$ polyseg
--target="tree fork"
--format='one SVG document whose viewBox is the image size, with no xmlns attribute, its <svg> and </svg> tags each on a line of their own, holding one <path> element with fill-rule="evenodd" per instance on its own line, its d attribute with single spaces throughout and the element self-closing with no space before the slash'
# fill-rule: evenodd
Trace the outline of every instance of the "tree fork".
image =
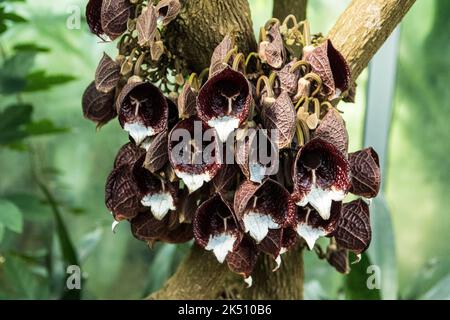
<svg viewBox="0 0 450 320">
<path fill-rule="evenodd" d="M 168 25 L 166 43 L 170 51 L 182 58 L 187 62 L 189 69 L 198 72 L 209 66 L 210 61 L 214 48 L 223 40 L 224 36 L 230 33 L 236 35 L 236 43 L 240 51 L 246 54 L 257 50 L 257 46 L 254 34 L 249 4 L 247 0 L 182 0 L 182 9 L 177 19 Z"/>
<path fill-rule="evenodd" d="M 173 25 L 170 36 L 172 44 L 185 59 L 193 70 L 200 70 L 208 65 L 213 50 L 225 34 L 231 30 L 229 26 L 242 27 L 238 43 L 239 49 L 244 52 L 253 51 L 256 45 L 251 26 L 249 7 L 246 0 L 184 0 L 182 14 Z M 334 45 L 343 55 L 349 64 L 352 76 L 355 80 L 416 0 L 354 0 L 346 9 L 328 35 Z M 228 285 L 235 283 L 236 279 L 230 279 L 227 267 L 218 263 L 211 252 L 207 252 L 195 245 L 191 251 L 174 274 L 160 291 L 154 293 L 148 298 L 155 299 L 215 299 L 221 296 Z M 254 275 L 254 287 L 238 292 L 242 297 L 252 299 L 295 299 L 303 297 L 303 269 L 301 248 L 288 253 L 284 257 L 281 269 L 272 274 L 273 258 L 263 257 L 259 262 Z M 250 42 L 245 43 L 244 39 Z"/>
</svg>

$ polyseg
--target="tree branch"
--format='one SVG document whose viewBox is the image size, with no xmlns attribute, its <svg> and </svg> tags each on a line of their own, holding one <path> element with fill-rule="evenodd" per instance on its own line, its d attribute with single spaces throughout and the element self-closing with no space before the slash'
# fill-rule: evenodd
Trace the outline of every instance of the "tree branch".
<svg viewBox="0 0 450 320">
<path fill-rule="evenodd" d="M 297 19 L 297 21 L 301 21 L 306 19 L 307 5 L 307 0 L 274 0 L 273 9 L 273 17 L 283 20 L 287 16 L 292 13 Z"/>
<path fill-rule="evenodd" d="M 416 0 L 354 0 L 339 18 L 335 25 L 330 32 L 328 36 L 331 40 L 333 44 L 343 55 L 349 64 L 353 80 L 357 80 L 356 79 L 388 37 L 400 22 Z"/>
<path fill-rule="evenodd" d="M 328 36 L 334 45 L 343 55 L 349 63 L 352 75 L 355 80 L 416 0 L 354 0 L 346 11 L 342 14 Z M 212 254 L 194 246 L 191 252 L 182 263 L 175 274 L 160 291 L 153 294 L 150 298 L 157 299 L 214 299 L 219 297 L 229 283 L 229 272 L 226 266 L 218 264 Z M 218 12 L 211 9 L 208 4 L 219 6 L 220 10 L 229 10 L 226 17 L 234 20 L 249 19 L 250 13 L 242 11 L 242 7 L 248 9 L 248 4 L 243 4 L 244 0 L 210 1 L 197 1 L 202 4 L 194 14 L 193 21 L 210 24 L 207 28 L 202 28 L 193 35 L 185 34 L 175 40 L 186 43 L 179 47 L 190 63 L 203 68 L 210 57 L 214 44 L 219 41 L 227 28 L 227 20 L 218 17 Z M 256 299 L 297 299 L 303 297 L 303 274 L 302 253 L 297 250 L 293 250 L 284 257 L 282 267 L 276 272 L 272 274 L 273 261 L 268 257 L 259 262 L 254 274 L 254 288 L 240 291 L 241 297 Z M 252 48 L 256 46 L 254 42 L 253 33 L 247 37 L 250 41 L 244 48 Z M 241 3 L 240 7 L 224 5 L 229 2 Z M 206 50 L 200 54 L 197 48 L 189 48 L 201 43 L 200 50 Z M 218 36 L 209 34 L 218 30 L 224 31 Z M 180 29 L 191 33 L 193 26 Z M 184 21 L 192 20 L 186 15 L 189 10 L 184 13 Z M 245 29 L 250 27 L 252 22 L 245 22 Z M 185 39 L 195 39 L 191 44 Z M 198 53 L 201 57 L 190 56 Z M 200 40 L 202 36 L 206 37 L 205 41 Z"/>
</svg>

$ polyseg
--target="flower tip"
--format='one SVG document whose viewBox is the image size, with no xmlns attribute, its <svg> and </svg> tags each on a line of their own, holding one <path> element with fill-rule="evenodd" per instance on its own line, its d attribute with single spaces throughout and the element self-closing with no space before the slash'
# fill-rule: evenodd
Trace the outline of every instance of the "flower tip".
<svg viewBox="0 0 450 320">
<path fill-rule="evenodd" d="M 247 285 L 247 288 L 250 288 L 252 286 L 253 282 L 252 277 L 250 276 L 246 278 L 245 277 L 244 281 Z"/>
<path fill-rule="evenodd" d="M 120 222 L 115 220 L 114 220 L 112 224 L 111 229 L 114 234 L 116 233 L 117 226 L 118 226 Z"/>
</svg>

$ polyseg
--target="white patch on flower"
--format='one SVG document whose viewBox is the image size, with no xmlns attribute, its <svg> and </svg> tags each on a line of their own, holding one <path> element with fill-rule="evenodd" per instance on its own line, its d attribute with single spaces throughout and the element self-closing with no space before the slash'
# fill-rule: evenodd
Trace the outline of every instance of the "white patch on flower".
<svg viewBox="0 0 450 320">
<path fill-rule="evenodd" d="M 280 227 L 272 218 L 270 215 L 262 214 L 254 211 L 250 211 L 244 215 L 243 219 L 245 230 L 245 232 L 249 232 L 251 237 L 258 243 L 259 243 L 267 236 L 269 229 L 279 229 Z"/>
<path fill-rule="evenodd" d="M 339 190 L 333 187 L 329 190 L 324 190 L 317 186 L 313 184 L 309 193 L 300 201 L 296 203 L 299 206 L 306 206 L 308 203 L 316 209 L 319 214 L 324 220 L 329 220 L 330 216 L 332 201 L 339 201 L 343 200 L 345 196 L 345 192 L 343 190 Z"/>
<path fill-rule="evenodd" d="M 299 235 L 306 241 L 309 248 L 311 250 L 313 249 L 316 241 L 319 237 L 327 236 L 325 235 L 327 234 L 323 228 L 314 228 L 311 226 L 307 224 L 303 223 L 299 223 L 297 226 L 296 230 Z"/>
<path fill-rule="evenodd" d="M 244 281 L 247 285 L 247 288 L 250 288 L 252 286 L 253 280 L 252 282 L 252 277 L 250 276 L 246 278 L 245 277 Z"/>
<path fill-rule="evenodd" d="M 124 130 L 128 132 L 131 136 L 137 145 L 140 145 L 142 141 L 146 138 L 154 135 L 155 133 L 154 129 L 150 127 L 146 127 L 146 126 L 138 122 L 133 122 L 131 123 L 125 123 L 124 128 Z"/>
<path fill-rule="evenodd" d="M 146 151 L 148 151 L 150 147 L 152 142 L 152 138 L 150 137 L 148 137 L 143 140 L 143 141 L 140 145 L 140 147 Z"/>
<path fill-rule="evenodd" d="M 208 121 L 208 125 L 216 130 L 218 137 L 221 142 L 226 142 L 229 136 L 233 131 L 239 127 L 239 122 L 240 122 L 238 118 L 229 116 L 224 116 L 222 117 L 214 118 Z"/>
<path fill-rule="evenodd" d="M 119 221 L 114 220 L 111 227 L 113 233 L 116 233 L 116 229 L 119 224 Z"/>
<path fill-rule="evenodd" d="M 162 193 L 157 193 L 149 195 L 144 196 L 140 203 L 146 207 L 150 207 L 152 213 L 157 220 L 162 220 L 170 210 L 174 210 L 176 209 L 172 195 L 168 192 L 160 192 Z"/>
<path fill-rule="evenodd" d="M 275 268 L 271 271 L 273 272 L 277 271 L 280 267 L 282 262 L 281 257 L 281 252 L 275 259 L 276 264 L 277 264 Z"/>
<path fill-rule="evenodd" d="M 235 242 L 237 237 L 228 233 L 222 233 L 217 235 L 210 235 L 208 243 L 205 249 L 209 251 L 212 250 L 216 257 L 219 262 L 223 263 L 228 253 L 232 251 Z"/>
<path fill-rule="evenodd" d="M 211 180 L 211 176 L 207 173 L 197 174 L 191 174 L 180 171 L 176 169 L 175 168 L 175 172 L 178 177 L 183 180 L 183 181 L 186 185 L 188 188 L 190 193 L 194 192 L 195 191 L 201 187 L 205 182 L 209 182 Z"/>
<path fill-rule="evenodd" d="M 266 171 L 266 167 L 258 163 L 253 163 L 255 164 L 249 164 L 250 180 L 250 181 L 258 183 L 261 183 L 265 176 Z"/>
<path fill-rule="evenodd" d="M 361 254 L 357 254 L 356 256 L 356 260 L 350 263 L 352 264 L 356 264 L 360 262 L 362 257 Z"/>
</svg>

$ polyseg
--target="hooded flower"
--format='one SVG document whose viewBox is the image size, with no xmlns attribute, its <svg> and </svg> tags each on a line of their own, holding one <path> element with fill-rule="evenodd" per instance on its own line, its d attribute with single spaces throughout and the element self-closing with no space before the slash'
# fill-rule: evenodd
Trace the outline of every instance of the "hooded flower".
<svg viewBox="0 0 450 320">
<path fill-rule="evenodd" d="M 253 240 L 245 236 L 242 241 L 236 250 L 228 254 L 226 260 L 230 270 L 234 272 L 243 276 L 245 281 L 249 287 L 252 285 L 252 277 L 250 276 L 256 264 L 259 254 L 259 252 Z"/>
<path fill-rule="evenodd" d="M 194 218 L 193 225 L 194 233 L 196 241 L 199 245 L 209 251 L 213 251 L 216 257 L 220 263 L 223 263 L 228 254 L 236 249 L 242 240 L 243 234 L 232 209 L 229 204 L 218 195 L 204 202 L 197 210 Z"/>
<path fill-rule="evenodd" d="M 118 116 L 114 107 L 114 92 L 103 93 L 97 90 L 96 87 L 95 82 L 92 82 L 86 89 L 83 95 L 82 100 L 82 108 L 84 117 L 96 123 L 98 128 L 107 123 L 112 119 Z"/>
<path fill-rule="evenodd" d="M 214 133 L 206 124 L 195 117 L 191 117 L 187 119 L 180 121 L 172 130 L 169 135 L 169 141 L 168 146 L 169 158 L 171 165 L 174 169 L 175 173 L 187 186 L 190 192 L 193 192 L 201 187 L 205 182 L 209 182 L 214 177 L 221 167 L 216 156 L 216 152 L 218 149 L 218 143 L 214 136 Z"/>
<path fill-rule="evenodd" d="M 234 210 L 239 219 L 241 219 L 244 226 L 244 231 L 250 235 L 259 244 L 267 235 L 270 229 L 279 229 L 289 226 L 293 221 L 295 213 L 295 206 L 287 190 L 277 182 L 268 178 L 261 184 L 256 184 L 247 180 L 243 182 L 236 192 L 234 199 Z"/>
<path fill-rule="evenodd" d="M 137 145 L 141 144 L 147 137 L 153 136 L 167 128 L 168 114 L 168 105 L 166 99 L 158 88 L 147 82 L 133 82 L 126 85 L 122 90 L 116 102 L 116 106 L 119 116 L 119 121 L 123 129 L 129 133 Z"/>
<path fill-rule="evenodd" d="M 337 243 L 340 247 L 352 251 L 356 254 L 359 255 L 367 249 L 370 243 L 371 239 L 370 213 L 368 204 L 362 199 L 343 204 L 341 217 L 339 219 L 335 230 L 333 233 Z"/>
<path fill-rule="evenodd" d="M 315 138 L 300 149 L 294 162 L 293 173 L 294 191 L 292 196 L 298 206 L 305 206 L 309 204 L 316 210 L 322 219 L 327 220 L 330 218 L 331 212 L 332 201 L 342 201 L 347 193 L 350 183 L 348 162 L 344 155 L 333 145 L 319 138 Z"/>
<path fill-rule="evenodd" d="M 281 255 L 286 252 L 295 245 L 297 239 L 297 235 L 294 229 L 287 227 L 289 228 L 277 229 L 273 229 L 269 230 L 268 234 L 261 243 L 257 245 L 257 246 L 260 251 L 272 256 L 276 263 L 276 267 L 272 271 L 278 270 L 281 265 Z"/>
<path fill-rule="evenodd" d="M 133 174 L 138 187 L 140 200 L 142 206 L 150 208 L 150 210 L 157 220 L 161 220 L 167 215 L 170 210 L 176 210 L 176 188 L 169 182 L 165 181 L 161 178 L 156 176 L 146 169 L 144 167 L 144 162 L 146 155 L 144 154 L 133 166 Z"/>
<path fill-rule="evenodd" d="M 319 75 L 323 82 L 323 91 L 324 95 L 331 99 L 335 98 L 339 96 L 350 87 L 351 77 L 349 66 L 340 52 L 336 50 L 329 39 L 327 40 L 312 50 L 313 51 L 305 53 L 305 59 L 311 66 L 313 72 Z"/>
<path fill-rule="evenodd" d="M 297 213 L 295 229 L 299 236 L 301 236 L 306 242 L 310 250 L 312 250 L 314 246 L 317 239 L 321 237 L 328 236 L 333 233 L 336 228 L 337 223 L 341 215 L 341 211 L 342 203 L 333 201 L 332 204 L 330 214 L 330 218 L 326 220 L 319 215 L 316 210 L 309 206 L 301 207 L 298 208 Z"/>
<path fill-rule="evenodd" d="M 87 22 L 92 33 L 93 33 L 100 37 L 105 34 L 112 40 L 117 38 L 127 30 L 127 23 L 131 13 L 131 3 L 127 0 L 89 0 L 89 1 L 86 7 L 86 14 Z"/>
<path fill-rule="evenodd" d="M 249 83 L 243 74 L 228 67 L 213 75 L 203 86 L 200 90 L 197 101 L 197 111 L 199 118 L 211 127 L 215 128 L 220 141 L 225 142 L 230 134 L 237 128 L 247 119 L 252 101 L 252 97 Z"/>
</svg>

